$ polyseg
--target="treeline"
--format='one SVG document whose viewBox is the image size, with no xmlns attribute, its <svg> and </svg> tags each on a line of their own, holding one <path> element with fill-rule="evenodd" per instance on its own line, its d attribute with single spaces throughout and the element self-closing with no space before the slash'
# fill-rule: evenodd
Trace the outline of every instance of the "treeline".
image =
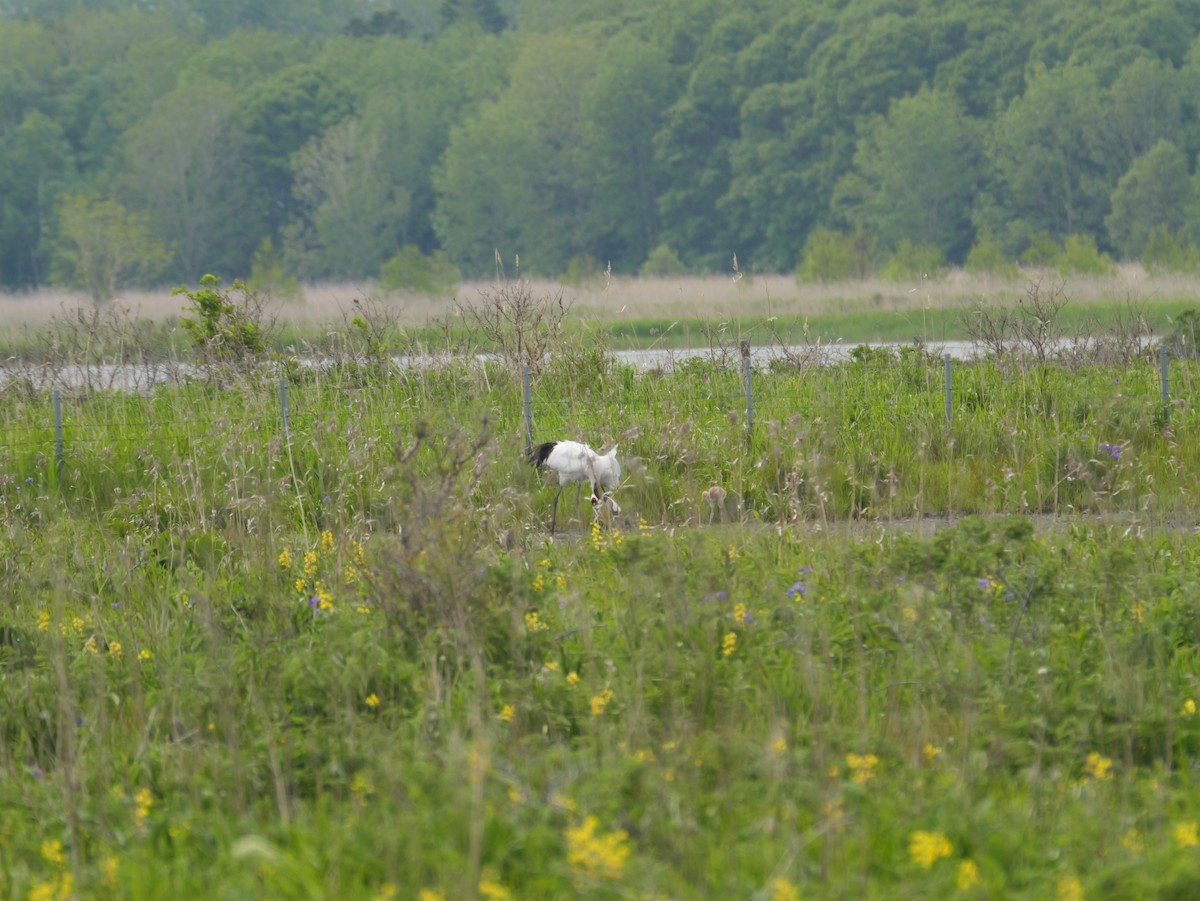
<svg viewBox="0 0 1200 901">
<path fill-rule="evenodd" d="M 129 283 L 196 283 L 203 274 L 333 280 L 379 277 L 400 285 L 493 273 L 497 257 L 531 275 L 729 270 L 735 253 L 742 271 L 788 271 L 823 277 L 887 263 L 1004 265 L 1056 252 L 1190 269 L 1200 263 L 1200 108 L 1200 0 L 1127 0 L 1098 6 L 1085 0 L 692 0 L 413 0 L 389 5 L 359 0 L 169 0 L 165 2 L 8 2 L 0 4 L 0 281 L 9 290 L 54 283 L 81 286 L 102 300 Z"/>
</svg>

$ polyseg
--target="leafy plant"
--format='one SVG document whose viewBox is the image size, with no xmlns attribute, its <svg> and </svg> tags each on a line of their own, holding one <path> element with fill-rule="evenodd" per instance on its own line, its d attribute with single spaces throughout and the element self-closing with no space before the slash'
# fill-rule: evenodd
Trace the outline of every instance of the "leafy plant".
<svg viewBox="0 0 1200 901">
<path fill-rule="evenodd" d="M 256 361 L 264 353 L 267 338 L 274 325 L 264 301 L 242 281 L 235 281 L 230 288 L 221 288 L 219 278 L 210 273 L 201 278 L 199 288 L 191 289 L 181 286 L 172 290 L 172 296 L 184 295 L 187 299 L 181 324 L 206 363 L 248 363 Z"/>
</svg>

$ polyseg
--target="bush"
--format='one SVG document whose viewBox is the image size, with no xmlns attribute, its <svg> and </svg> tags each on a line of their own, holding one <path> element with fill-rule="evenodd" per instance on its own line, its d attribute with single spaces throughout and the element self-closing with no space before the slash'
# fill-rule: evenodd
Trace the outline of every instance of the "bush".
<svg viewBox="0 0 1200 901">
<path fill-rule="evenodd" d="M 1073 274 L 1103 276 L 1117 274 L 1117 266 L 1107 254 L 1099 251 L 1094 237 L 1090 235 L 1070 235 L 1065 240 L 1062 252 L 1057 261 L 1056 268 L 1061 275 Z"/>
<path fill-rule="evenodd" d="M 590 282 L 598 281 L 601 277 L 603 271 L 597 261 L 592 257 L 580 254 L 571 258 L 561 279 L 564 284 L 576 287 L 580 287 Z"/>
<path fill-rule="evenodd" d="M 265 350 L 267 336 L 272 327 L 263 299 L 241 281 L 235 281 L 230 289 L 220 289 L 220 278 L 210 274 L 201 277 L 199 289 L 193 291 L 181 286 L 172 291 L 172 296 L 183 294 L 188 300 L 184 308 L 185 315 L 181 323 L 206 363 L 250 363 L 257 360 Z"/>
<path fill-rule="evenodd" d="M 985 274 L 1013 280 L 1019 276 L 1019 270 L 1015 262 L 1006 255 L 1000 242 L 990 230 L 983 230 L 979 235 L 965 262 L 965 271 L 975 274 Z"/>
<path fill-rule="evenodd" d="M 419 248 L 413 245 L 406 245 L 382 266 L 379 278 L 380 286 L 387 290 L 414 294 L 443 295 L 448 296 L 453 294 L 460 278 L 460 273 L 443 250 L 438 250 L 429 255 L 423 254 Z"/>
<path fill-rule="evenodd" d="M 1200 253 L 1183 234 L 1174 234 L 1167 226 L 1158 226 L 1150 232 L 1142 257 L 1142 263 L 1147 272 L 1153 275 L 1177 272 L 1193 272 L 1200 268 Z"/>
<path fill-rule="evenodd" d="M 643 264 L 639 272 L 642 277 L 679 277 L 687 274 L 686 268 L 674 250 L 664 243 L 659 245 L 652 251 Z"/>
<path fill-rule="evenodd" d="M 298 280 L 294 275 L 286 274 L 281 261 L 270 237 L 266 237 L 253 256 L 251 274 L 247 285 L 253 292 L 291 301 L 299 301 L 302 296 Z"/>
<path fill-rule="evenodd" d="M 909 239 L 903 239 L 889 258 L 883 268 L 882 275 L 885 280 L 897 282 L 919 281 L 923 278 L 937 278 L 943 275 L 947 268 L 944 258 L 939 249 L 931 245 L 914 245 Z"/>
<path fill-rule="evenodd" d="M 854 278 L 865 278 L 874 271 L 876 252 L 876 239 L 859 229 L 852 233 L 835 231 L 821 226 L 810 232 L 803 251 L 802 261 L 796 271 L 797 280 L 801 282 L 829 282 Z"/>
</svg>

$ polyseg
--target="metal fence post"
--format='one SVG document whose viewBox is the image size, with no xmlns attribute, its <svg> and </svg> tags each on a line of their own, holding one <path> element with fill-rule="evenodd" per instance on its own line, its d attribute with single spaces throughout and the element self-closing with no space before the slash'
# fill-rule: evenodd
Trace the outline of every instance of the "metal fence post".
<svg viewBox="0 0 1200 901">
<path fill-rule="evenodd" d="M 947 352 L 944 356 L 945 408 L 945 412 L 947 423 L 952 422 L 953 414 L 952 368 L 952 359 L 951 354 Z"/>
<path fill-rule="evenodd" d="M 53 401 L 55 436 L 55 457 L 58 474 L 61 479 L 65 461 L 61 396 L 60 390 L 56 387 L 53 391 Z"/>
<path fill-rule="evenodd" d="M 531 455 L 533 446 L 533 431 L 531 397 L 531 371 L 528 364 L 523 365 L 523 394 L 524 416 L 526 435 L 526 453 Z"/>
<path fill-rule="evenodd" d="M 1160 380 L 1164 414 L 1164 421 L 1169 421 L 1170 415 L 1169 378 L 1169 368 L 1168 349 L 1166 344 L 1160 344 Z"/>
<path fill-rule="evenodd" d="M 290 420 L 287 384 L 285 379 L 281 379 L 280 384 L 280 394 L 281 406 L 282 426 L 285 439 L 290 441 Z"/>
<path fill-rule="evenodd" d="M 754 427 L 754 406 L 752 373 L 751 354 L 749 341 L 740 341 L 740 347 L 743 365 L 743 376 L 746 401 L 747 423 L 747 437 L 751 438 Z"/>
</svg>

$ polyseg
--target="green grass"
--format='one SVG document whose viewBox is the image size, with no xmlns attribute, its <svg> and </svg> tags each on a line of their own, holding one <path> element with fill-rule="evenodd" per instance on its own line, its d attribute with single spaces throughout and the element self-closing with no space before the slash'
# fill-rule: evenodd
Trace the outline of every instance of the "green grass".
<svg viewBox="0 0 1200 901">
<path fill-rule="evenodd" d="M 0 414 L 0 898 L 397 897 L 627 898 L 1068 897 L 1077 879 L 1086 898 L 1188 897 L 1199 876 L 1195 764 L 1200 753 L 1197 518 L 1196 363 L 1172 362 L 1173 410 L 1164 417 L 1154 365 L 1011 368 L 988 362 L 956 367 L 954 422 L 945 422 L 941 361 L 913 351 L 809 370 L 776 366 L 754 375 L 755 429 L 749 433 L 739 373 L 702 361 L 641 374 L 573 341 L 533 381 L 535 439 L 619 440 L 626 473 L 618 521 L 592 531 L 589 506 L 564 491 L 556 542 L 543 528 L 554 490 L 524 463 L 521 383 L 499 367 L 452 362 L 424 371 L 363 364 L 288 371 L 289 435 L 283 433 L 278 380 L 244 375 L 135 393 L 66 396 L 62 467 L 55 460 L 51 398 L 12 391 Z"/>
</svg>

